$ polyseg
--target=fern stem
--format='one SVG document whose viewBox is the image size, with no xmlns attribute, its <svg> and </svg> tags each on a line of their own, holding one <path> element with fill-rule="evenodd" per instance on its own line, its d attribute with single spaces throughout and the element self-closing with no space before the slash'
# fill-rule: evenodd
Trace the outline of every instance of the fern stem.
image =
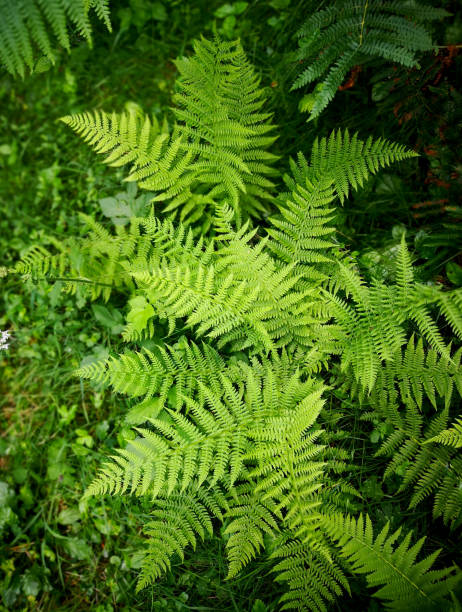
<svg viewBox="0 0 462 612">
<path fill-rule="evenodd" d="M 366 0 L 365 3 L 364 8 L 361 25 L 360 37 L 359 41 L 359 45 L 362 45 L 363 37 L 363 33 L 365 22 L 369 1 L 370 0 Z"/>
<path fill-rule="evenodd" d="M 50 282 L 56 282 L 60 281 L 67 282 L 78 282 L 108 287 L 112 287 L 112 284 L 100 282 L 88 279 L 81 278 L 61 277 L 44 276 L 42 277 L 36 277 L 32 280 L 36 281 L 41 280 L 46 280 Z"/>
</svg>

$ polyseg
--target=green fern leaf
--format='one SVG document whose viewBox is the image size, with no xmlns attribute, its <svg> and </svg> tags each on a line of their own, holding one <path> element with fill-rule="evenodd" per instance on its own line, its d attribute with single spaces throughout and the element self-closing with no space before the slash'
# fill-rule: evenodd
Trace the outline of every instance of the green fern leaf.
<svg viewBox="0 0 462 612">
<path fill-rule="evenodd" d="M 98 18 L 104 22 L 110 31 L 111 27 L 109 16 L 109 0 L 93 0 L 89 2 L 85 0 L 23 0 L 15 2 L 8 0 L 0 0 L 0 12 L 2 19 L 0 26 L 0 62 L 12 75 L 24 77 L 27 69 L 32 73 L 35 67 L 37 54 L 41 54 L 54 64 L 56 58 L 52 49 L 54 45 L 54 39 L 66 50 L 70 51 L 70 43 L 68 27 L 75 27 L 79 34 L 91 44 L 91 27 L 89 17 L 90 10 L 94 10 Z"/>
<path fill-rule="evenodd" d="M 438 555 L 438 551 L 416 563 L 416 558 L 422 548 L 425 538 L 421 538 L 418 542 L 411 546 L 412 532 L 407 533 L 399 542 L 401 527 L 390 535 L 388 522 L 374 540 L 373 528 L 370 518 L 361 516 L 357 519 L 338 514 L 323 517 L 322 522 L 330 537 L 337 542 L 343 556 L 350 564 L 353 572 L 365 575 L 369 588 L 379 588 L 374 593 L 374 597 L 381 599 L 388 610 L 435 610 L 437 606 L 448 602 L 449 595 L 460 580 L 453 568 L 430 570 Z"/>
</svg>

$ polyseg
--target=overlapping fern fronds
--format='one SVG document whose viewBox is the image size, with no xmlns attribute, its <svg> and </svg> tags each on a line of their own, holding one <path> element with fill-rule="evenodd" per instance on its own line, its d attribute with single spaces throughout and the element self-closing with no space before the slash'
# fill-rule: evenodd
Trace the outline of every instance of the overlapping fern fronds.
<svg viewBox="0 0 462 612">
<path fill-rule="evenodd" d="M 333 262 L 332 255 L 328 252 L 338 244 L 333 240 L 334 228 L 332 223 L 335 209 L 330 204 L 336 196 L 343 202 L 351 190 L 357 190 L 373 174 L 392 163 L 413 157 L 416 154 L 400 145 L 381 139 L 374 140 L 370 137 L 365 141 L 360 140 L 357 134 L 350 136 L 348 130 L 343 131 L 337 130 L 328 137 L 314 140 L 309 162 L 303 154 L 299 153 L 296 160 L 290 160 L 291 175 L 285 175 L 284 180 L 289 191 L 280 195 L 276 201 L 280 210 L 280 215 L 272 217 L 268 232 L 272 239 L 267 245 L 274 254 L 284 261 L 301 266 L 302 274 L 311 280 L 320 279 L 326 280 L 332 272 L 328 264 Z M 334 256 L 338 259 L 339 255 L 338 250 Z"/>
<path fill-rule="evenodd" d="M 112 357 L 105 361 L 95 362 L 78 369 L 76 375 L 112 387 L 116 392 L 124 394 L 132 398 L 143 398 L 143 402 L 156 396 L 158 405 L 162 406 L 166 401 L 170 389 L 174 387 L 176 392 L 176 409 L 180 410 L 184 403 L 186 397 L 193 397 L 195 392 L 200 392 L 202 384 L 207 384 L 213 392 L 218 392 L 221 387 L 221 376 L 225 376 L 234 382 L 239 382 L 245 379 L 245 363 L 228 364 L 213 347 L 205 343 L 199 346 L 191 342 L 183 344 L 181 348 L 173 348 L 166 344 L 151 350 L 145 349 L 141 352 L 128 351 L 117 357 Z"/>
<path fill-rule="evenodd" d="M 378 59 L 397 63 L 407 67 L 418 66 L 418 54 L 433 49 L 432 38 L 423 23 L 442 18 L 449 14 L 443 9 L 399 1 L 369 0 L 358 1 L 352 0 L 341 0 L 320 9 L 309 16 L 298 32 L 299 46 L 297 57 L 299 61 L 307 64 L 293 84 L 293 90 L 314 82 L 319 81 L 312 103 L 310 119 L 316 118 L 333 98 L 350 70 L 355 66 Z"/>
<path fill-rule="evenodd" d="M 33 72 L 41 58 L 45 58 L 53 64 L 55 60 L 55 49 L 57 43 L 69 52 L 71 46 L 69 27 L 75 29 L 77 33 L 91 44 L 92 40 L 92 30 L 90 20 L 90 15 L 93 11 L 102 22 L 111 30 L 111 24 L 109 18 L 109 0 L 0 0 L 0 63 L 14 76 L 24 77 L 27 70 Z"/>
<path fill-rule="evenodd" d="M 462 493 L 460 486 L 462 475 L 462 456 L 456 447 L 437 444 L 441 440 L 446 440 L 448 435 L 446 428 L 449 421 L 449 409 L 445 408 L 435 415 L 427 425 L 423 415 L 415 405 L 409 403 L 403 413 L 398 412 L 395 406 L 377 412 L 393 429 L 382 443 L 377 455 L 391 458 L 384 474 L 385 479 L 398 474 L 401 480 L 400 492 L 412 488 L 413 492 L 409 504 L 412 509 L 430 496 L 434 496 L 433 513 L 434 518 L 441 517 L 445 523 L 455 528 L 462 524 Z M 448 440 L 452 440 L 451 429 Z"/>
<path fill-rule="evenodd" d="M 227 545 L 230 562 L 230 576 L 234 575 L 264 547 L 262 533 L 278 534 L 282 529 L 286 534 L 285 544 L 280 543 L 274 556 L 284 558 L 276 568 L 280 580 L 292 581 L 290 568 L 302 561 L 299 554 L 312 548 L 313 572 L 307 579 L 316 600 L 322 601 L 328 592 L 340 594 L 342 586 L 349 588 L 340 568 L 332 564 L 333 553 L 319 528 L 322 483 L 325 464 L 322 460 L 323 446 L 315 442 L 323 432 L 314 426 L 323 404 L 321 397 L 323 386 L 312 380 L 301 381 L 298 373 L 291 376 L 266 367 L 260 376 L 249 369 L 243 392 L 239 393 L 228 378 L 221 376 L 222 391 L 217 394 L 200 382 L 202 401 L 184 397 L 188 415 L 167 409 L 157 418 L 148 419 L 152 428 L 136 428 L 139 436 L 102 468 L 99 475 L 87 491 L 87 495 L 130 491 L 137 495 L 146 495 L 153 498 L 155 510 L 147 531 L 155 538 L 148 548 L 144 574 L 141 579 L 141 586 L 167 568 L 174 553 L 181 554 L 185 545 L 194 544 L 196 536 L 211 528 L 210 515 L 227 522 L 226 533 L 230 536 Z M 317 585 L 318 571 L 331 565 L 321 585 Z M 204 496 L 211 498 L 206 511 Z M 253 509 L 250 517 L 247 511 L 250 503 Z M 286 541 L 289 533 L 293 542 Z"/>
<path fill-rule="evenodd" d="M 147 546 L 143 557 L 141 573 L 137 585 L 139 591 L 153 582 L 168 570 L 171 566 L 172 558 L 176 555 L 184 560 L 184 550 L 189 546 L 195 548 L 198 540 L 203 540 L 213 534 L 213 519 L 223 521 L 223 511 L 228 508 L 228 502 L 225 493 L 217 487 L 211 491 L 191 487 L 188 491 L 164 497 L 160 496 L 154 501 L 151 513 L 151 520 L 144 526 L 144 532 L 147 537 Z"/>
<path fill-rule="evenodd" d="M 450 349 L 445 343 L 438 327 L 428 307 L 436 304 L 457 336 L 462 334 L 462 322 L 459 309 L 460 295 L 457 291 L 444 293 L 440 288 L 423 286 L 415 281 L 408 249 L 403 236 L 396 264 L 396 285 L 386 285 L 376 280 L 368 287 L 353 266 L 338 263 L 339 272 L 332 277 L 333 291 L 325 293 L 330 303 L 339 332 L 338 339 L 338 349 L 341 355 L 343 369 L 352 368 L 354 376 L 369 393 L 373 389 L 380 369 L 384 362 L 393 362 L 396 356 L 407 342 L 407 326 L 412 323 L 428 344 L 451 364 Z M 339 295 L 339 289 L 343 292 L 347 300 Z"/>
<path fill-rule="evenodd" d="M 156 193 L 154 199 L 165 204 L 164 211 L 179 214 L 179 220 L 196 221 L 225 197 L 233 208 L 238 225 L 248 215 L 258 215 L 265 210 L 265 202 L 272 199 L 274 185 L 271 178 L 275 173 L 272 166 L 277 157 L 268 150 L 275 139 L 269 113 L 261 112 L 265 100 L 259 81 L 247 59 L 240 44 L 235 42 L 208 41 L 204 39 L 195 43 L 194 56 L 177 60 L 179 92 L 175 95 L 177 123 L 170 130 L 170 137 L 165 126 L 161 131 L 150 119 L 127 113 L 109 115 L 100 111 L 64 117 L 64 121 L 98 152 L 107 155 L 105 162 L 112 165 L 133 164 L 127 180 L 134 180 L 142 187 Z"/>
<path fill-rule="evenodd" d="M 424 444 L 434 443 L 438 443 L 446 446 L 450 446 L 456 448 L 462 448 L 462 419 L 458 418 L 449 429 L 446 429 L 442 431 L 435 436 L 424 442 Z"/>
<path fill-rule="evenodd" d="M 415 562 L 422 543 L 411 546 L 409 533 L 398 545 L 399 532 L 389 535 L 386 527 L 376 538 L 369 520 L 341 516 L 364 508 L 365 503 L 353 482 L 355 450 L 337 442 L 351 435 L 337 425 L 343 414 L 335 410 L 338 362 L 353 402 L 371 405 L 365 417 L 386 422 L 386 438 L 378 456 L 396 453 L 385 474 L 403 477 L 403 490 L 413 487 L 412 507 L 435 492 L 435 516 L 456 527 L 460 517 L 460 462 L 457 439 L 448 428 L 452 396 L 461 389 L 460 350 L 454 345 L 462 335 L 461 293 L 417 283 L 404 238 L 397 258 L 394 284 L 363 281 L 354 258 L 341 248 L 335 233 L 335 198 L 342 200 L 380 168 L 414 154 L 385 140 L 363 140 L 342 131 L 315 142 L 311 156 L 299 155 L 286 179 L 287 190 L 273 200 L 278 204 L 264 236 L 248 217 L 257 214 L 273 194 L 270 147 L 273 137 L 268 115 L 261 111 L 263 95 L 238 43 L 199 42 L 194 57 L 179 61 L 178 123 L 170 129 L 135 114 L 85 114 L 65 120 L 113 165 L 132 164 L 130 177 L 155 192 L 155 199 L 166 203 L 160 217 L 133 218 L 113 232 L 86 218 L 89 234 L 55 255 L 35 249 L 15 269 L 33 278 L 46 277 L 91 287 L 91 298 L 108 298 L 115 288 L 126 301 L 125 353 L 80 369 L 80 375 L 139 401 L 126 416 L 136 434 L 104 464 L 85 495 L 134 495 L 144 497 L 153 509 L 146 528 L 147 546 L 139 584 L 140 589 L 169 569 L 174 559 L 222 523 L 231 579 L 258 555 L 267 552 L 278 581 L 289 586 L 281 601 L 281 609 L 326 611 L 337 598 L 349 593 L 348 571 L 365 574 L 368 583 L 391 610 L 445 604 L 461 572 L 430 569 L 437 555 Z M 455 338 L 452 345 L 441 332 L 443 320 Z M 330 370 L 329 390 L 320 379 L 326 364 Z M 185 219 L 184 225 L 161 217 L 172 213 Z M 440 410 L 427 428 L 427 408 Z"/>
</svg>

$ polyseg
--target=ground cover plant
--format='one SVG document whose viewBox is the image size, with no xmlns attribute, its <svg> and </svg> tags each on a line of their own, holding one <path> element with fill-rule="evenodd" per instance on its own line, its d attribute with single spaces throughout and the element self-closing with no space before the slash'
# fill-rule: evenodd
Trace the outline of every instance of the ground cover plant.
<svg viewBox="0 0 462 612">
<path fill-rule="evenodd" d="M 84 42 L 69 55 L 57 55 L 57 67 L 24 83 L 5 78 L 2 234 L 1 399 L 5 425 L 0 442 L 2 477 L 2 601 L 5 609 L 255 610 L 304 609 L 458 609 L 460 597 L 461 460 L 460 455 L 461 334 L 457 176 L 448 188 L 431 181 L 425 157 L 437 177 L 457 166 L 457 155 L 443 126 L 456 117 L 458 54 L 419 57 L 433 63 L 423 79 L 421 68 L 411 68 L 395 85 L 408 106 L 383 120 L 390 99 L 364 94 L 390 87 L 386 71 L 371 75 L 366 65 L 357 84 L 340 90 L 323 114 L 307 123 L 296 93 L 287 92 L 299 69 L 293 53 L 299 24 L 317 13 L 311 2 L 211 4 L 111 2 L 112 35 L 103 28 L 94 32 L 92 51 Z M 437 117 L 438 146 L 414 117 L 412 87 L 421 78 L 420 96 L 430 104 L 447 104 Z M 450 217 L 420 216 L 419 198 L 437 202 L 440 189 L 451 203 Z M 74 131 L 89 144 L 76 145 Z M 26 205 L 18 186 L 31 195 Z M 99 66 L 87 82 L 89 65 Z M 50 109 L 57 122 L 48 127 Z M 134 57 L 133 44 L 145 60 Z"/>
</svg>

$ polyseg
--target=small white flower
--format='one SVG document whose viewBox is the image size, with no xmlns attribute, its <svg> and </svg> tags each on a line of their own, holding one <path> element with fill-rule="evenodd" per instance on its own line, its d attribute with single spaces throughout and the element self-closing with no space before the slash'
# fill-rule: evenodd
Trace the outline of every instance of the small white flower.
<svg viewBox="0 0 462 612">
<path fill-rule="evenodd" d="M 0 331 L 0 350 L 7 350 L 9 347 L 8 339 L 10 339 L 10 332 L 8 331 Z"/>
</svg>

